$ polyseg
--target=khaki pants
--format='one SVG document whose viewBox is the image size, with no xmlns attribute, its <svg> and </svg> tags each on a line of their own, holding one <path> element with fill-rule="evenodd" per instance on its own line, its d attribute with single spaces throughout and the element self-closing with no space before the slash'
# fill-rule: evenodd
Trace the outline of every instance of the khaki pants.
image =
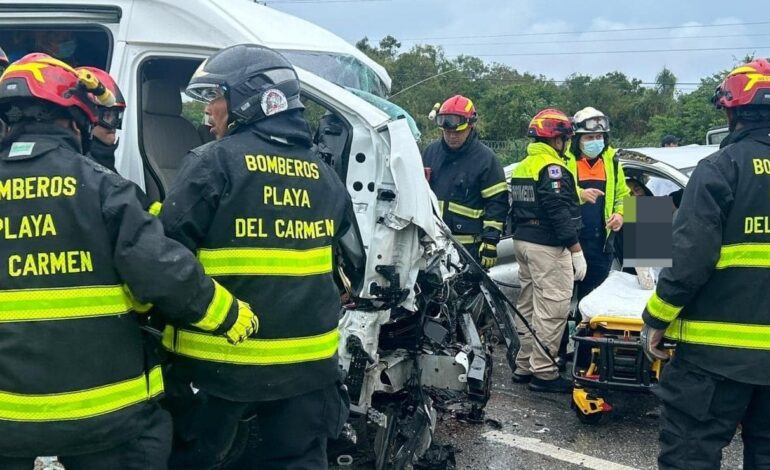
<svg viewBox="0 0 770 470">
<path fill-rule="evenodd" d="M 517 307 L 529 323 L 536 335 L 554 358 L 557 354 L 568 316 L 574 281 L 574 274 L 570 252 L 565 247 L 555 247 L 514 240 L 514 252 L 519 265 L 519 273 L 521 288 Z M 531 334 L 517 317 L 517 329 L 522 345 L 516 359 L 516 373 L 523 375 L 532 374 L 538 378 L 545 380 L 555 379 L 559 375 L 558 369 L 541 346 L 534 342 Z"/>
</svg>

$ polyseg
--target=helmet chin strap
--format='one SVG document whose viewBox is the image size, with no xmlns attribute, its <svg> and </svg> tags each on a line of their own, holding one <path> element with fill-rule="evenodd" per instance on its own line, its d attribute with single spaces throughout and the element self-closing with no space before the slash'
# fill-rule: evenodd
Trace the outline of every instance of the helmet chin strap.
<svg viewBox="0 0 770 470">
<path fill-rule="evenodd" d="M 734 110 L 729 108 L 725 108 L 725 112 L 728 122 L 728 129 L 730 132 L 734 132 L 737 125 L 738 121 L 736 114 Z"/>
</svg>

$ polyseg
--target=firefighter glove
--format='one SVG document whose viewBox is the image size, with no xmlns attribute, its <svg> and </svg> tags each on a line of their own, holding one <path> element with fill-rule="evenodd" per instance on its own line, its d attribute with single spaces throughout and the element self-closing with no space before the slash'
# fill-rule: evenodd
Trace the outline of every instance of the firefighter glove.
<svg viewBox="0 0 770 470">
<path fill-rule="evenodd" d="M 574 277 L 575 281 L 582 281 L 585 277 L 587 269 L 587 264 L 583 253 L 581 249 L 581 251 L 572 253 L 572 262 L 575 274 Z"/>
<path fill-rule="evenodd" d="M 495 244 L 488 242 L 482 242 L 479 252 L 480 262 L 482 266 L 488 269 L 494 267 L 497 261 L 497 249 Z"/>
<path fill-rule="evenodd" d="M 655 360 L 667 360 L 669 357 L 665 350 L 661 349 L 665 330 L 661 329 L 656 329 L 646 324 L 645 324 L 640 334 L 640 339 L 642 344 L 643 352 L 651 362 L 655 362 Z"/>
<path fill-rule="evenodd" d="M 236 345 L 242 342 L 257 331 L 259 326 L 258 318 L 252 311 L 248 303 L 238 300 L 238 317 L 232 327 L 224 333 L 227 339 L 231 344 Z"/>
</svg>

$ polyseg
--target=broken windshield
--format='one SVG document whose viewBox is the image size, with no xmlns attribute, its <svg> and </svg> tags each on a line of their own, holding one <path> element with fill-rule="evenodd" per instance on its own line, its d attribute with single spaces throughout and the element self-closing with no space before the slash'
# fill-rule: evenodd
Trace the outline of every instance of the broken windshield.
<svg viewBox="0 0 770 470">
<path fill-rule="evenodd" d="M 351 55 L 317 51 L 282 50 L 281 53 L 295 65 L 311 72 L 331 82 L 343 87 L 361 90 L 383 98 L 388 90 L 385 85 L 372 69 Z"/>
</svg>

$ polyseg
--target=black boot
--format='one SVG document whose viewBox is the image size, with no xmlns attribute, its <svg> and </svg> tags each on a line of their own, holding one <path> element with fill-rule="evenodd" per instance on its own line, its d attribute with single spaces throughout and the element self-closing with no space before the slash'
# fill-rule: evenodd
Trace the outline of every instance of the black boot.
<svg viewBox="0 0 770 470">
<path fill-rule="evenodd" d="M 531 390 L 537 392 L 564 393 L 569 393 L 573 390 L 573 385 L 572 381 L 559 377 L 549 380 L 541 379 L 537 377 L 532 377 L 528 387 Z"/>
</svg>

